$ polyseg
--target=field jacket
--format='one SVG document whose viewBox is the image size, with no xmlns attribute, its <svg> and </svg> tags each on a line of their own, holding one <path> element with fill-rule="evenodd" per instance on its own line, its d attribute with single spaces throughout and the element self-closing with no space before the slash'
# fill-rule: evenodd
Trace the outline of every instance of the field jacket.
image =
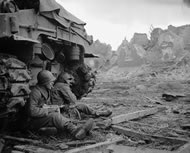
<svg viewBox="0 0 190 153">
<path fill-rule="evenodd" d="M 52 103 L 55 104 L 59 105 L 70 104 L 75 104 L 77 100 L 75 95 L 74 94 L 71 90 L 70 86 L 69 85 L 65 83 L 57 82 L 54 86 L 54 87 L 51 93 L 52 95 Z"/>
<path fill-rule="evenodd" d="M 29 117 L 44 117 L 48 115 L 48 110 L 44 108 L 43 109 L 44 104 L 48 104 L 47 105 L 51 104 L 50 99 L 50 91 L 48 91 L 43 87 L 38 85 L 36 86 L 32 89 L 32 90 L 30 94 L 29 103 L 29 111 L 28 113 Z"/>
</svg>

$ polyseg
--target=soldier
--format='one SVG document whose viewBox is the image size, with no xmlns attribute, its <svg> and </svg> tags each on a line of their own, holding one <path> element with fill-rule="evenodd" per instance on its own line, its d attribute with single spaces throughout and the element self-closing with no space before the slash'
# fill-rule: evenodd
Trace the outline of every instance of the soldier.
<svg viewBox="0 0 190 153">
<path fill-rule="evenodd" d="M 29 128 L 33 130 L 39 130 L 40 128 L 47 127 L 54 127 L 58 130 L 68 130 L 71 134 L 73 136 L 77 139 L 83 139 L 86 135 L 86 133 L 90 131 L 93 125 L 93 120 L 91 119 L 86 122 L 82 127 L 77 127 L 67 118 L 66 118 L 61 114 L 57 112 L 57 109 L 52 109 L 54 108 L 48 107 L 45 108 L 42 106 L 47 105 L 45 106 L 51 105 L 51 101 L 50 91 L 53 86 L 55 79 L 51 72 L 46 70 L 43 70 L 38 73 L 37 78 L 38 82 L 36 86 L 32 89 L 30 96 L 29 107 L 29 116 L 30 122 L 29 120 L 30 125 Z"/>
<path fill-rule="evenodd" d="M 70 86 L 74 83 L 74 79 L 72 75 L 66 72 L 62 72 L 58 77 L 55 84 L 53 89 L 52 90 L 52 103 L 55 104 L 59 105 L 63 105 L 67 108 L 64 110 L 69 110 L 69 108 L 74 108 L 78 110 L 81 114 L 81 112 L 87 115 L 91 115 L 95 117 L 99 117 L 102 116 L 107 117 L 111 115 L 112 113 L 113 112 L 109 110 L 101 111 L 97 111 L 93 109 L 85 104 L 81 103 L 77 103 L 77 101 L 76 97 L 72 91 L 71 90 Z"/>
</svg>

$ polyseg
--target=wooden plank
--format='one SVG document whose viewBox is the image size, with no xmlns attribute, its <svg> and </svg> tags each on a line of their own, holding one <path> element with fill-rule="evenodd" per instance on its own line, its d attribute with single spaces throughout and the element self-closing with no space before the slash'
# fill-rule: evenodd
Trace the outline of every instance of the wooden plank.
<svg viewBox="0 0 190 153">
<path fill-rule="evenodd" d="M 110 151 L 110 152 L 117 153 L 175 153 L 177 152 L 163 150 L 153 149 L 138 147 L 132 147 L 120 145 L 113 145 L 111 150 Z"/>
<path fill-rule="evenodd" d="M 2 137 L 5 139 L 11 140 L 16 141 L 17 141 L 25 143 L 38 144 L 39 144 L 42 142 L 38 140 L 35 140 L 24 138 L 15 137 L 6 135 Z"/>
<path fill-rule="evenodd" d="M 115 126 L 112 126 L 113 129 L 118 132 L 124 134 L 128 136 L 135 137 L 140 138 L 138 139 L 146 138 L 150 138 L 150 137 L 154 138 L 158 138 L 162 140 L 165 140 L 170 141 L 176 143 L 188 143 L 188 141 L 184 139 L 178 138 L 169 137 L 165 137 L 157 135 L 151 135 L 137 132 L 127 128 L 122 128 L 124 127 L 113 125 Z"/>
<path fill-rule="evenodd" d="M 70 150 L 65 152 L 66 153 L 80 153 L 88 151 L 91 152 L 91 150 L 101 147 L 106 147 L 112 144 L 114 144 L 120 142 L 124 140 L 123 138 L 119 138 L 119 139 L 107 141 L 95 144 L 82 147 Z"/>
<path fill-rule="evenodd" d="M 116 124 L 127 121 L 139 118 L 150 115 L 157 113 L 158 111 L 166 109 L 165 107 L 158 107 L 154 108 L 143 110 L 138 111 L 126 114 L 122 114 L 114 117 L 113 116 L 111 120 L 112 124 Z"/>
<path fill-rule="evenodd" d="M 177 134 L 178 134 L 180 138 L 181 134 L 183 137 L 183 135 L 188 137 L 188 141 L 190 139 L 189 136 L 190 136 L 190 132 L 188 131 L 178 129 L 170 128 L 167 127 L 168 132 L 169 131 L 173 131 Z M 146 126 L 150 127 L 151 128 L 161 129 L 165 129 L 165 127 L 162 128 L 162 127 L 157 126 L 148 124 L 135 121 L 127 121 L 129 122 L 125 122 L 131 124 L 132 123 L 133 124 L 134 123 L 140 125 L 141 127 Z"/>
<path fill-rule="evenodd" d="M 53 150 L 49 149 L 42 148 L 37 146 L 27 145 L 16 145 L 18 146 L 14 146 L 14 148 L 15 150 L 27 152 L 32 153 L 62 153 L 62 152 L 58 150 L 58 151 Z"/>
<path fill-rule="evenodd" d="M 11 153 L 25 153 L 21 151 L 18 151 L 12 150 Z"/>
<path fill-rule="evenodd" d="M 73 141 L 65 143 L 67 146 L 72 147 L 78 147 L 84 145 L 94 144 L 97 142 L 94 140 L 88 140 L 84 141 Z"/>
<path fill-rule="evenodd" d="M 177 153 L 190 153 L 190 143 L 189 143 L 185 145 L 180 148 L 179 148 Z"/>
<path fill-rule="evenodd" d="M 46 144 L 45 144 L 38 140 L 35 140 L 26 138 L 22 138 L 16 137 L 6 135 L 4 136 L 3 137 L 3 138 L 9 140 L 16 141 L 26 144 L 32 144 L 36 146 L 48 149 L 51 149 L 49 150 L 56 148 L 50 145 Z"/>
</svg>

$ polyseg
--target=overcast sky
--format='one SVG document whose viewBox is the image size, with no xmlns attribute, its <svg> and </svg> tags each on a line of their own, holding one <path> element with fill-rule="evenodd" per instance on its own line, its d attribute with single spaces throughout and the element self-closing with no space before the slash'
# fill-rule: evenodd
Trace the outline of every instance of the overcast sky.
<svg viewBox="0 0 190 153">
<path fill-rule="evenodd" d="M 59 3 L 66 9 L 73 14 L 88 24 L 85 27 L 89 35 L 93 35 L 94 40 L 99 39 L 101 42 L 106 43 L 111 45 L 113 50 L 115 51 L 125 37 L 130 40 L 135 32 L 143 33 L 147 33 L 149 35 L 151 25 L 154 27 L 160 27 L 166 29 L 168 25 L 180 26 L 181 25 L 190 24 L 190 8 L 186 7 L 182 2 L 182 0 L 55 0 Z"/>
</svg>

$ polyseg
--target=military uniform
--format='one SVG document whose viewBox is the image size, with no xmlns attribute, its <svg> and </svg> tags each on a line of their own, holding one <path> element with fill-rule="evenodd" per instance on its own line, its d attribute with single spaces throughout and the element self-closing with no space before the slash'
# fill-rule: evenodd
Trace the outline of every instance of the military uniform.
<svg viewBox="0 0 190 153">
<path fill-rule="evenodd" d="M 96 111 L 90 107 L 85 104 L 80 103 L 76 103 L 77 101 L 76 96 L 72 92 L 70 86 L 66 83 L 58 82 L 54 85 L 54 89 L 53 87 L 51 94 L 52 94 L 51 98 L 52 96 L 52 104 L 63 105 L 70 105 L 74 104 L 76 109 L 80 112 L 85 113 L 87 115 L 96 115 Z"/>
<path fill-rule="evenodd" d="M 66 118 L 61 114 L 47 105 L 51 105 L 51 96 L 50 91 L 52 87 L 53 83 L 55 79 L 51 72 L 46 70 L 43 70 L 39 72 L 37 76 L 38 84 L 33 88 L 31 94 L 30 92 L 30 97 L 28 105 L 29 127 L 29 129 L 34 130 L 39 130 L 40 128 L 47 127 L 54 127 L 61 131 L 66 130 L 73 136 L 77 139 L 83 139 L 90 130 L 92 129 L 93 125 L 93 120 L 91 119 L 86 122 L 83 126 L 78 127 L 73 124 L 68 118 Z M 46 105 L 49 107 L 44 107 L 44 105 Z"/>
<path fill-rule="evenodd" d="M 30 95 L 29 108 L 28 113 L 30 121 L 30 125 L 29 128 L 32 129 L 37 130 L 41 128 L 42 127 L 49 127 L 53 126 L 57 128 L 58 129 L 62 130 L 67 127 L 70 122 L 69 119 L 66 118 L 60 114 L 56 112 L 49 112 L 47 108 L 43 108 L 44 104 L 50 105 L 51 103 L 50 95 L 50 91 L 48 91 L 42 86 L 37 85 L 32 91 Z"/>
</svg>

